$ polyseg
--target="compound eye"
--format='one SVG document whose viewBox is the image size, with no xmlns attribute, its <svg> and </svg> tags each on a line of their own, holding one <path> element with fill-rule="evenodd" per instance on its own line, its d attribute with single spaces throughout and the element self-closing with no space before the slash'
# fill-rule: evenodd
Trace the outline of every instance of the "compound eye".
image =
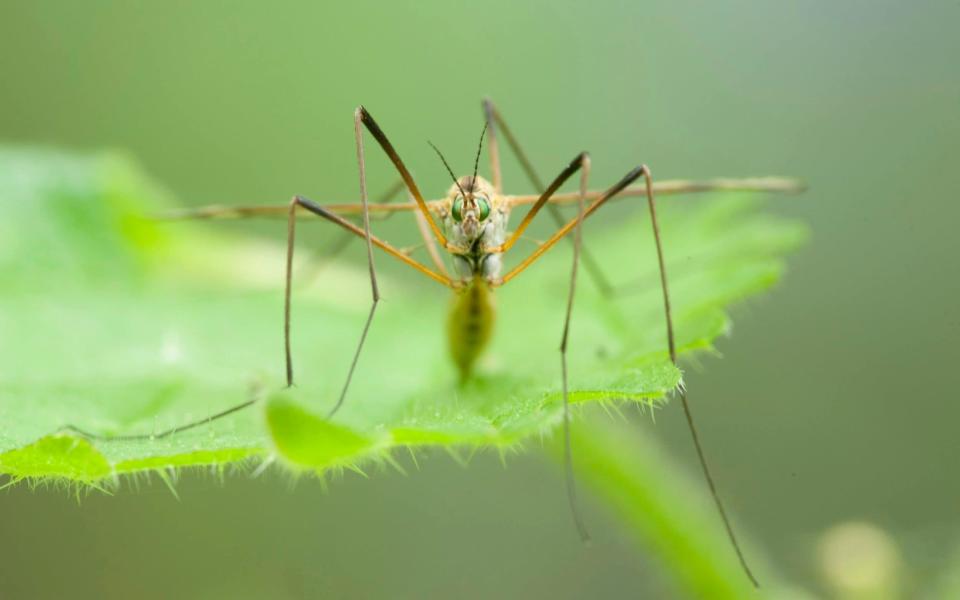
<svg viewBox="0 0 960 600">
<path fill-rule="evenodd" d="M 457 196 L 453 204 L 452 209 L 452 213 L 453 219 L 457 222 L 461 222 L 463 217 L 462 213 L 463 205 L 463 200 L 462 196 Z"/>
<path fill-rule="evenodd" d="M 480 213 L 479 214 L 479 220 L 483 221 L 487 219 L 490 213 L 490 206 L 488 201 L 485 197 L 481 196 L 476 196 L 475 199 L 477 203 Z"/>
</svg>

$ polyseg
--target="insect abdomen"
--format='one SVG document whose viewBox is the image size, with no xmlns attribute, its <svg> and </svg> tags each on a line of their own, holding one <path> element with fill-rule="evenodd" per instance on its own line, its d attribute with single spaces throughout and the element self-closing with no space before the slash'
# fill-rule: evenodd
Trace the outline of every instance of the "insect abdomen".
<svg viewBox="0 0 960 600">
<path fill-rule="evenodd" d="M 493 296 L 487 283 L 482 277 L 476 277 L 465 288 L 456 295 L 448 320 L 448 337 L 451 355 L 460 372 L 461 381 L 468 378 L 475 362 L 489 341 L 493 327 L 494 317 Z"/>
</svg>

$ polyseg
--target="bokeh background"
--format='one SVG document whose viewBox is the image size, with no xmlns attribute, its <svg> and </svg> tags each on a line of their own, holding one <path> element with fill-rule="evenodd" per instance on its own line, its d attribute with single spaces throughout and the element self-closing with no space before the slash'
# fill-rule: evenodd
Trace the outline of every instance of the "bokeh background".
<svg viewBox="0 0 960 600">
<path fill-rule="evenodd" d="M 335 3 L 30 1 L 0 5 L 0 139 L 6 143 L 126 149 L 185 204 L 285 202 L 294 192 L 325 200 L 351 200 L 356 194 L 351 114 L 362 102 L 377 116 L 426 190 L 443 191 L 448 183 L 425 141 L 434 140 L 457 166 L 471 161 L 481 122 L 480 98 L 493 97 L 543 172 L 549 173 L 583 148 L 592 151 L 595 182 L 611 181 L 642 160 L 660 177 L 784 174 L 800 176 L 811 185 L 807 195 L 774 200 L 770 209 L 808 222 L 812 242 L 792 258 L 788 278 L 772 294 L 735 311 L 735 333 L 720 344 L 724 359 L 706 358 L 686 375 L 713 468 L 741 528 L 785 577 L 818 595 L 839 595 L 824 568 L 824 541 L 838 525 L 867 521 L 874 529 L 844 561 L 884 552 L 903 597 L 935 596 L 945 572 L 960 568 L 960 510 L 958 373 L 960 213 L 955 163 L 960 156 L 960 6 L 955 2 L 568 2 L 351 2 Z M 597 499 L 584 499 L 596 542 L 582 548 L 570 524 L 557 467 L 537 451 L 510 458 L 504 469 L 495 455 L 478 455 L 466 469 L 439 453 L 406 476 L 387 470 L 367 480 L 350 474 L 328 487 L 307 479 L 291 487 L 281 475 L 230 477 L 223 485 L 204 475 L 185 475 L 176 500 L 160 483 L 77 500 L 64 491 L 16 488 L 0 495 L 0 598 L 316 597 L 669 597 L 675 592 L 653 558 L 636 546 Z M 634 420 L 674 454 L 683 475 L 697 477 L 697 465 L 678 405 Z M 384 162 L 371 168 L 372 188 L 391 182 Z M 239 225 L 254 234 L 281 236 L 278 224 Z M 530 190 L 513 166 L 505 174 L 512 190 Z"/>
</svg>

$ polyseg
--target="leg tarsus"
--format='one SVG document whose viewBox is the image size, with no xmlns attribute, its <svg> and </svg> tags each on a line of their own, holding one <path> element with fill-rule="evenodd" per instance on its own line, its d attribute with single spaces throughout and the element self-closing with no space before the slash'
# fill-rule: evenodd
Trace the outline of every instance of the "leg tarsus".
<svg viewBox="0 0 960 600">
<path fill-rule="evenodd" d="M 328 419 L 333 417 L 339 410 L 343 404 L 348 390 L 364 344 L 368 333 L 377 307 L 379 303 L 379 295 L 377 295 L 372 302 L 368 316 L 361 334 L 361 337 L 353 357 L 346 380 L 336 404 L 327 414 Z"/>
</svg>

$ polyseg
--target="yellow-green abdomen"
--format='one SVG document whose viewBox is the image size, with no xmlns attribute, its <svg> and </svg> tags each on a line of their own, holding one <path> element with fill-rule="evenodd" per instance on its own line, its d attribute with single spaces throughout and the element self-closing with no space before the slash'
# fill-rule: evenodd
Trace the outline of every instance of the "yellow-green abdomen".
<svg viewBox="0 0 960 600">
<path fill-rule="evenodd" d="M 459 370 L 462 381 L 468 378 L 477 359 L 489 341 L 492 332 L 495 314 L 493 303 L 493 295 L 486 281 L 478 276 L 456 294 L 448 320 L 448 337 L 451 355 Z"/>
</svg>

